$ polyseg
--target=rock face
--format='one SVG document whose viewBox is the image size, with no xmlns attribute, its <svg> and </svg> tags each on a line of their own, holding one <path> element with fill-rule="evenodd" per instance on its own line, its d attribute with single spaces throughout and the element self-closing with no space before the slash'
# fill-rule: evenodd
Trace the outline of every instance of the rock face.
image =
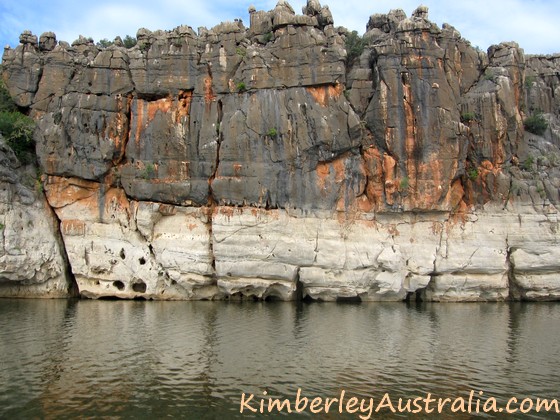
<svg viewBox="0 0 560 420">
<path fill-rule="evenodd" d="M 72 283 L 65 271 L 67 265 L 64 260 L 58 228 L 58 224 L 41 191 L 41 181 L 37 179 L 36 168 L 22 166 L 12 151 L 0 136 L 0 233 L 2 237 L 2 244 L 0 248 L 0 297 L 66 297 L 72 295 Z"/>
<path fill-rule="evenodd" d="M 195 32 L 186 25 L 167 31 L 138 30 L 138 45 L 128 50 L 119 43 L 102 49 L 83 36 L 72 44 L 57 43 L 55 34 L 22 34 L 20 47 L 3 52 L 3 76 L 13 98 L 37 120 L 37 153 L 49 205 L 56 214 L 71 269 L 82 296 L 161 299 L 225 299 L 249 297 L 260 299 L 378 300 L 489 301 L 512 299 L 547 300 L 560 298 L 557 206 L 560 202 L 560 154 L 559 57 L 526 57 L 515 42 L 493 46 L 485 53 L 474 48 L 450 24 L 440 28 L 428 20 L 428 9 L 420 6 L 409 18 L 402 9 L 371 16 L 361 45 L 350 49 L 353 34 L 335 26 L 329 8 L 309 0 L 300 16 L 283 0 L 270 12 L 250 10 L 250 28 L 238 20 Z M 550 125 L 542 136 L 526 132 L 523 120 L 540 109 Z"/>
</svg>

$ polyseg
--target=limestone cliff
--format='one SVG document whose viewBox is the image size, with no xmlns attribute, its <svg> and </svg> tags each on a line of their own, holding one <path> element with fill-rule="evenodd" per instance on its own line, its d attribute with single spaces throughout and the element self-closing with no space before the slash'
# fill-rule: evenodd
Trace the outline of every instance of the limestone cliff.
<svg viewBox="0 0 560 420">
<path fill-rule="evenodd" d="M 195 32 L 186 25 L 167 31 L 138 30 L 138 45 L 127 50 L 120 43 L 101 49 L 82 36 L 71 45 L 46 32 L 39 38 L 24 32 L 19 47 L 3 51 L 3 77 L 16 103 L 37 121 L 36 149 L 47 201 L 56 214 L 71 271 L 82 296 L 163 299 L 221 299 L 238 298 L 402 300 L 408 298 L 463 301 L 560 298 L 560 254 L 557 213 L 560 187 L 560 58 L 527 55 L 513 42 L 490 47 L 487 54 L 474 48 L 449 24 L 440 28 L 428 20 L 428 9 L 420 6 L 409 18 L 401 9 L 371 16 L 358 55 L 346 48 L 353 35 L 335 25 L 328 7 L 309 0 L 300 16 L 283 0 L 269 12 L 250 10 L 250 27 L 238 20 Z M 525 130 L 524 121 L 539 110 L 549 126 L 537 136 Z"/>
</svg>

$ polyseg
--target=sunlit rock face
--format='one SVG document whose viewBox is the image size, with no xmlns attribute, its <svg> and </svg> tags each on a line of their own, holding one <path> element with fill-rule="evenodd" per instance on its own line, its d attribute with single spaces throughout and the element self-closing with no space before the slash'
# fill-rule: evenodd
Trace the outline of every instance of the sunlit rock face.
<svg viewBox="0 0 560 420">
<path fill-rule="evenodd" d="M 370 16 L 362 41 L 335 23 L 328 7 L 309 0 L 300 16 L 283 0 L 270 12 L 251 9 L 249 28 L 239 20 L 196 31 L 186 25 L 167 31 L 138 30 L 137 45 L 127 50 L 120 42 L 102 49 L 83 36 L 70 45 L 48 32 L 38 38 L 26 31 L 18 48 L 4 50 L 2 75 L 13 98 L 38 122 L 35 137 L 46 197 L 58 220 L 51 230 L 61 235 L 70 270 L 82 296 L 159 299 L 240 299 L 401 301 L 407 299 L 450 301 L 548 300 L 560 298 L 557 206 L 560 201 L 560 121 L 557 103 L 559 57 L 526 56 L 515 42 L 491 46 L 487 53 L 474 48 L 448 23 L 441 28 L 429 21 L 427 8 L 419 7 L 409 17 L 402 9 Z M 524 128 L 524 120 L 541 109 L 549 127 L 537 136 Z"/>
<path fill-rule="evenodd" d="M 2 241 L 0 247 L 0 297 L 50 297 L 54 298 L 72 296 L 72 281 L 67 274 L 61 240 L 58 231 L 58 223 L 41 190 L 41 182 L 37 177 L 36 169 L 31 165 L 25 166 L 21 164 L 10 148 L 0 135 L 0 233 Z"/>
</svg>

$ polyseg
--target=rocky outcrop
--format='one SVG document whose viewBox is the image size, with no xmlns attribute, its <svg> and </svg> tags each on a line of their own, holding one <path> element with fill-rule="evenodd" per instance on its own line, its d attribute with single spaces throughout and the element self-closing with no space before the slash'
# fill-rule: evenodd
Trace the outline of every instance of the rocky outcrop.
<svg viewBox="0 0 560 420">
<path fill-rule="evenodd" d="M 36 170 L 32 165 L 23 166 L 0 135 L 0 233 L 2 240 L 0 251 L 0 297 L 71 297 L 73 284 L 66 272 L 66 263 L 58 231 L 58 223 L 46 201 L 41 189 L 41 180 L 37 178 Z"/>
<path fill-rule="evenodd" d="M 37 120 L 36 144 L 48 202 L 56 214 L 70 266 L 82 296 L 161 299 L 320 299 L 469 301 L 519 299 L 556 299 L 560 297 L 557 207 L 560 201 L 560 125 L 555 104 L 560 70 L 556 57 L 526 57 L 515 42 L 493 46 L 485 53 L 473 47 L 448 23 L 440 28 L 428 20 L 428 8 L 418 7 L 409 18 L 402 9 L 371 16 L 363 39 L 351 48 L 353 34 L 335 26 L 331 12 L 315 0 L 309 0 L 299 16 L 284 0 L 268 13 L 251 8 L 249 29 L 239 19 L 195 32 L 186 25 L 167 31 L 138 30 L 138 45 L 128 50 L 119 43 L 104 49 L 82 36 L 70 46 L 48 32 L 38 38 L 25 32 L 18 47 L 3 53 L 3 76 L 16 102 Z M 550 127 L 543 135 L 530 134 L 523 121 L 537 109 L 542 109 Z"/>
</svg>

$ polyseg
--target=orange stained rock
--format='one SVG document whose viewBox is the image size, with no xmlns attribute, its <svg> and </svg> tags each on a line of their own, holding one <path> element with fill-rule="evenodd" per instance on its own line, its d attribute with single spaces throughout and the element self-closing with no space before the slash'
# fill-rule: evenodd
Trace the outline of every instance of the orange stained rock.
<svg viewBox="0 0 560 420">
<path fill-rule="evenodd" d="M 403 106 L 405 114 L 405 121 L 406 127 L 405 148 L 407 155 L 409 159 L 414 156 L 414 152 L 416 140 L 416 129 L 415 118 L 413 109 L 413 105 L 412 92 L 409 84 L 403 84 L 403 89 L 404 95 L 403 102 Z"/>
<path fill-rule="evenodd" d="M 144 101 L 137 99 L 137 103 L 136 112 L 131 113 L 131 125 L 136 126 L 135 137 L 135 142 L 138 147 L 140 143 L 141 134 L 144 127 Z"/>
<path fill-rule="evenodd" d="M 70 236 L 84 236 L 86 231 L 86 226 L 84 221 L 80 220 L 71 219 L 69 220 L 61 220 L 61 230 L 63 235 Z"/>
<path fill-rule="evenodd" d="M 332 186 L 329 181 L 334 173 L 334 183 L 339 184 L 343 182 L 345 178 L 345 166 L 347 155 L 345 154 L 338 157 L 334 161 L 322 162 L 318 163 L 316 168 L 317 180 L 317 184 L 318 188 L 322 191 Z"/>
<path fill-rule="evenodd" d="M 481 163 L 480 167 L 488 171 L 494 171 L 494 166 L 491 161 L 485 160 Z"/>
<path fill-rule="evenodd" d="M 448 204 L 448 208 L 453 211 L 458 208 L 463 199 L 465 192 L 461 181 L 458 179 L 453 182 L 447 194 L 446 201 Z"/>
<path fill-rule="evenodd" d="M 233 168 L 234 176 L 239 178 L 241 170 L 243 166 L 242 164 L 233 164 Z"/>
<path fill-rule="evenodd" d="M 324 107 L 329 104 L 329 99 L 338 99 L 342 93 L 344 89 L 342 84 L 338 83 L 334 85 L 327 85 L 316 87 L 306 87 L 307 90 L 315 100 L 317 102 Z"/>
<path fill-rule="evenodd" d="M 130 104 L 130 97 L 123 100 L 122 96 L 117 95 L 116 99 L 117 103 L 117 112 L 115 113 L 113 118 L 106 118 L 102 131 L 101 136 L 109 138 L 114 143 L 115 147 L 119 152 L 116 157 L 112 160 L 113 164 L 117 164 L 122 158 L 124 156 L 126 143 L 128 135 L 128 125 L 129 121 L 126 117 Z"/>
<path fill-rule="evenodd" d="M 111 188 L 104 193 L 103 200 L 105 205 L 103 209 L 103 213 L 99 215 L 101 219 L 108 219 L 113 217 L 115 213 L 124 213 L 128 216 L 131 214 L 130 203 L 123 189 L 119 188 Z M 98 201 L 103 193 L 101 190 L 97 200 Z"/>
<path fill-rule="evenodd" d="M 365 194 L 371 205 L 379 207 L 383 203 L 384 185 L 383 162 L 383 158 L 378 149 L 371 147 L 363 151 L 363 156 L 367 178 Z M 358 204 L 364 211 L 369 211 L 374 209 L 367 210 L 367 204 L 361 199 Z"/>
<path fill-rule="evenodd" d="M 119 188 L 109 188 L 105 185 L 96 182 L 83 180 L 78 178 L 67 178 L 50 176 L 45 184 L 46 197 L 49 203 L 55 210 L 60 218 L 64 220 L 65 207 L 70 206 L 77 206 L 84 218 L 92 217 L 102 219 L 111 218 L 117 213 L 125 213 L 128 217 L 130 214 L 130 204 L 123 189 Z M 103 208 L 100 208 L 100 203 L 103 203 Z"/>
<path fill-rule="evenodd" d="M 396 224 L 389 224 L 387 227 L 387 232 L 392 236 L 399 236 L 400 234 L 400 233 Z"/>
<path fill-rule="evenodd" d="M 216 97 L 213 91 L 212 86 L 212 78 L 213 77 L 209 76 L 205 78 L 204 79 L 204 93 L 205 103 L 208 104 L 216 99 Z"/>
<path fill-rule="evenodd" d="M 69 178 L 54 176 L 48 176 L 45 183 L 45 191 L 49 204 L 54 208 L 60 208 L 74 203 L 78 201 L 87 199 L 95 195 L 99 188 L 99 184 L 95 182 L 84 180 L 80 178 Z"/>
<path fill-rule="evenodd" d="M 468 215 L 470 214 L 468 206 L 464 200 L 461 200 L 447 223 L 447 230 L 450 231 L 453 226 L 459 224 L 464 225 L 469 219 Z"/>
<path fill-rule="evenodd" d="M 218 214 L 225 216 L 229 221 L 234 214 L 235 208 L 227 206 L 223 206 L 221 207 L 217 207 L 214 211 Z"/>
<path fill-rule="evenodd" d="M 385 176 L 385 180 L 391 181 L 394 179 L 396 162 L 394 158 L 385 152 L 383 155 L 383 172 Z"/>
<path fill-rule="evenodd" d="M 358 210 L 362 212 L 367 213 L 373 212 L 376 208 L 376 204 L 380 201 L 369 199 L 367 196 L 363 195 L 356 199 L 356 206 Z"/>
<path fill-rule="evenodd" d="M 383 164 L 384 184 L 385 196 L 387 204 L 391 205 L 394 203 L 393 196 L 397 189 L 395 182 L 394 182 L 396 162 L 394 158 L 389 155 L 385 153 L 383 156 Z"/>
<path fill-rule="evenodd" d="M 136 99 L 136 111 L 132 113 L 131 120 L 131 125 L 135 127 L 135 143 L 139 144 L 143 129 L 153 120 L 158 112 L 163 114 L 172 113 L 173 123 L 179 123 L 181 118 L 189 115 L 193 96 L 193 92 L 189 90 L 185 91 L 180 91 L 176 99 L 168 97 L 153 101 L 148 101 L 141 99 Z"/>
<path fill-rule="evenodd" d="M 415 193 L 413 197 L 410 201 L 410 206 L 413 207 L 431 209 L 436 208 L 443 194 L 443 192 L 447 190 L 447 180 L 444 180 L 442 176 L 443 169 L 441 160 L 439 160 L 435 154 L 430 161 L 418 165 L 417 178 L 413 180 L 415 187 Z"/>
<path fill-rule="evenodd" d="M 168 216 L 175 215 L 177 212 L 175 205 L 161 203 L 158 207 L 158 212 L 164 216 Z"/>
<path fill-rule="evenodd" d="M 177 104 L 177 108 L 175 112 L 175 123 L 180 123 L 181 118 L 189 116 L 193 95 L 193 91 L 180 91 L 178 97 Z"/>
<path fill-rule="evenodd" d="M 173 103 L 172 98 L 164 98 L 154 101 L 144 102 L 145 106 L 147 105 L 147 115 L 148 117 L 146 123 L 151 122 L 154 118 L 157 112 L 167 113 L 171 110 Z"/>
</svg>

